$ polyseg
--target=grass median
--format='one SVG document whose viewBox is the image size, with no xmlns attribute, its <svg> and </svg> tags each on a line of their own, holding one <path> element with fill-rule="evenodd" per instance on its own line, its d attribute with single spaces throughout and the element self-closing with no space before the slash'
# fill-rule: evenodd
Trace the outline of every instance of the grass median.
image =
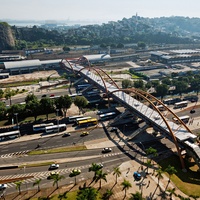
<svg viewBox="0 0 200 200">
<path fill-rule="evenodd" d="M 75 146 L 62 147 L 50 149 L 42 149 L 34 150 L 28 153 L 28 155 L 38 155 L 45 154 L 60 153 L 65 152 L 78 151 L 82 151 L 87 149 L 85 145 L 77 145 L 79 146 L 73 145 Z"/>
</svg>

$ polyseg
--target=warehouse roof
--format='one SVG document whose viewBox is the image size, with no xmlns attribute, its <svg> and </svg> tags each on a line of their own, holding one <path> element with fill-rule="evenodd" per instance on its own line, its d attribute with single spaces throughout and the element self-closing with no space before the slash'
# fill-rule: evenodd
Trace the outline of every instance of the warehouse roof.
<svg viewBox="0 0 200 200">
<path fill-rule="evenodd" d="M 4 62 L 5 69 L 14 69 L 18 68 L 16 69 L 23 68 L 32 67 L 41 66 L 41 61 L 37 59 L 35 60 L 30 60 L 20 61 Z"/>
</svg>

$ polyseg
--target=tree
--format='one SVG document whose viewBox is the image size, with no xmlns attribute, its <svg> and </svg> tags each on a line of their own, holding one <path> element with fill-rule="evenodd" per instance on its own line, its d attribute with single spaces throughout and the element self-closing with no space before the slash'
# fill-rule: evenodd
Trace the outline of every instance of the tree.
<svg viewBox="0 0 200 200">
<path fill-rule="evenodd" d="M 95 188 L 91 187 L 86 187 L 86 183 L 85 182 L 83 187 L 79 187 L 79 191 L 78 189 L 76 200 L 96 200 L 97 198 L 98 192 Z"/>
<path fill-rule="evenodd" d="M 144 49 L 146 46 L 145 42 L 141 41 L 140 40 L 137 44 L 138 47 Z"/>
<path fill-rule="evenodd" d="M 10 89 L 11 88 L 6 88 L 4 91 L 5 97 L 6 99 L 10 99 L 10 105 L 12 105 L 11 97 L 15 95 L 15 91 Z"/>
<path fill-rule="evenodd" d="M 70 50 L 71 49 L 67 46 L 64 46 L 63 49 L 63 51 L 69 52 Z"/>
<path fill-rule="evenodd" d="M 132 87 L 132 81 L 127 79 L 123 79 L 125 80 L 122 80 L 122 88 L 128 88 Z"/>
<path fill-rule="evenodd" d="M 21 193 L 21 187 L 22 181 L 18 181 L 14 182 L 16 186 L 16 190 L 18 190 L 20 195 Z"/>
<path fill-rule="evenodd" d="M 93 163 L 92 164 L 89 168 L 89 172 L 92 171 L 94 172 L 94 176 L 93 180 L 95 180 L 97 171 L 101 169 L 102 168 L 99 164 Z"/>
<path fill-rule="evenodd" d="M 1 88 L 0 91 L 0 99 L 3 98 L 4 92 Z"/>
<path fill-rule="evenodd" d="M 52 113 L 54 109 L 53 104 L 54 106 L 52 99 L 48 98 L 42 98 L 40 101 L 41 108 L 42 112 L 44 112 L 46 115 L 48 121 L 48 115 L 51 111 Z"/>
<path fill-rule="evenodd" d="M 76 96 L 74 99 L 74 103 L 79 109 L 79 114 L 82 109 L 83 108 L 87 106 L 88 104 L 88 102 L 86 98 L 82 96 Z"/>
<path fill-rule="evenodd" d="M 140 80 L 134 81 L 134 84 L 133 84 L 135 88 L 139 88 L 143 90 L 144 88 L 144 83 L 142 79 L 138 79 Z"/>
<path fill-rule="evenodd" d="M 107 177 L 107 173 L 103 173 L 103 171 L 102 170 L 98 170 L 96 173 L 96 177 L 95 182 L 98 182 L 99 180 L 99 188 L 101 188 L 101 180 L 103 180 L 107 182 L 106 175 Z"/>
<path fill-rule="evenodd" d="M 34 183 L 33 184 L 33 188 L 36 184 L 38 187 L 38 193 L 40 190 L 40 183 L 42 179 L 36 179 Z"/>
<path fill-rule="evenodd" d="M 37 117 L 41 112 L 41 105 L 39 101 L 37 100 L 39 99 L 34 99 L 31 101 L 27 101 L 26 106 L 25 106 L 27 111 L 32 112 L 30 113 L 34 116 L 35 122 L 37 118 Z"/>
<path fill-rule="evenodd" d="M 54 183 L 53 181 L 53 186 L 56 185 L 56 189 L 58 189 L 59 188 L 58 183 L 60 181 L 65 178 L 64 177 L 64 176 L 57 174 L 52 174 L 50 177 L 50 179 L 53 179 Z"/>
<path fill-rule="evenodd" d="M 124 180 L 121 184 L 123 188 L 121 189 L 125 191 L 125 196 L 123 197 L 126 197 L 126 193 L 128 189 L 132 187 L 131 183 L 127 180 L 125 178 Z"/>
<path fill-rule="evenodd" d="M 182 93 L 186 91 L 188 87 L 188 84 L 186 82 L 180 81 L 176 81 L 174 85 L 175 85 L 176 88 L 175 91 L 177 93 L 181 96 L 182 96 Z"/>
<path fill-rule="evenodd" d="M 168 167 L 164 170 L 169 174 L 169 178 L 168 182 L 170 182 L 171 176 L 176 173 L 177 173 L 177 171 L 174 166 L 168 165 Z"/>
<path fill-rule="evenodd" d="M 102 199 L 105 200 L 109 200 L 112 195 L 113 195 L 113 191 L 111 189 L 107 189 L 105 193 L 103 195 Z"/>
<path fill-rule="evenodd" d="M 170 87 L 165 84 L 159 84 L 161 85 L 157 85 L 155 89 L 158 97 L 159 96 L 161 97 L 161 101 L 165 95 L 167 95 L 169 88 Z"/>
<path fill-rule="evenodd" d="M 70 96 L 66 95 L 62 96 L 61 96 L 55 100 L 55 104 L 58 109 L 62 109 L 64 113 L 65 118 L 66 116 L 67 111 L 71 106 L 72 102 L 72 98 Z"/>
<path fill-rule="evenodd" d="M 121 172 L 119 167 L 115 167 L 113 168 L 114 170 L 113 175 L 117 176 L 116 177 L 116 181 L 115 181 L 117 184 L 117 178 L 121 176 Z"/>
<path fill-rule="evenodd" d="M 131 193 L 131 198 L 130 196 L 129 200 L 143 200 L 142 194 L 141 193 L 137 191 L 136 193 Z"/>
<path fill-rule="evenodd" d="M 38 100 L 38 98 L 33 94 L 28 94 L 25 99 L 26 104 L 32 101 Z"/>
<path fill-rule="evenodd" d="M 1 120 L 5 117 L 6 113 L 6 107 L 5 103 L 0 101 L 0 120 Z"/>
<path fill-rule="evenodd" d="M 156 176 L 158 179 L 158 184 L 159 186 L 160 179 L 164 178 L 163 177 L 162 174 L 164 173 L 162 169 L 161 168 L 157 168 L 159 169 L 155 172 L 157 172 Z"/>
<path fill-rule="evenodd" d="M 69 177 L 75 177 L 75 183 L 74 183 L 76 186 L 76 176 L 81 174 L 81 171 L 77 169 L 74 169 L 70 172 Z"/>
<path fill-rule="evenodd" d="M 151 168 L 152 164 L 150 159 L 146 159 L 148 160 L 145 162 L 145 165 L 148 167 L 146 168 L 147 172 L 146 172 L 148 175 L 148 170 L 150 166 Z"/>
</svg>

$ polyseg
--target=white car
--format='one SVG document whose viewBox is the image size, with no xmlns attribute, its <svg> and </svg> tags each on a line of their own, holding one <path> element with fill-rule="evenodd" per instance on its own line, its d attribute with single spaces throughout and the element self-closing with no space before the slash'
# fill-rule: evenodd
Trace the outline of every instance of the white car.
<svg viewBox="0 0 200 200">
<path fill-rule="evenodd" d="M 7 188 L 7 184 L 0 184 L 0 190 L 5 190 Z"/>
<path fill-rule="evenodd" d="M 102 149 L 102 153 L 108 153 L 112 151 L 112 149 L 107 147 Z"/>
<path fill-rule="evenodd" d="M 59 168 L 59 164 L 52 164 L 49 166 L 49 170 L 59 169 L 57 168 Z"/>
</svg>

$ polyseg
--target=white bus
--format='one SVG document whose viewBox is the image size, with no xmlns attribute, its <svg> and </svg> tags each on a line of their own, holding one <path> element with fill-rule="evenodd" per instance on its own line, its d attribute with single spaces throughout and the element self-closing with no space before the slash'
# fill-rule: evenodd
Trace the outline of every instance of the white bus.
<svg viewBox="0 0 200 200">
<path fill-rule="evenodd" d="M 13 131 L 2 133 L 0 133 L 0 141 L 11 139 L 12 139 L 16 138 L 20 136 L 20 131 L 18 130 L 14 131 Z"/>
<path fill-rule="evenodd" d="M 112 118 L 116 116 L 116 112 L 111 112 L 107 113 L 101 114 L 99 116 L 101 120 L 106 120 Z"/>
<path fill-rule="evenodd" d="M 166 109 L 163 105 L 159 105 L 155 107 L 160 111 L 165 111 Z M 165 106 L 167 106 L 166 104 Z"/>
<path fill-rule="evenodd" d="M 79 121 L 88 120 L 86 119 L 91 119 L 93 117 L 89 116 L 85 116 L 87 117 L 81 117 L 76 119 L 76 123 L 77 125 Z"/>
<path fill-rule="evenodd" d="M 83 115 L 79 115 L 75 116 L 72 116 L 68 117 L 68 122 L 72 123 L 77 121 L 76 120 L 76 119 L 84 117 Z"/>
<path fill-rule="evenodd" d="M 46 123 L 42 124 L 39 124 L 33 125 L 33 130 L 34 132 L 41 131 L 45 131 L 45 128 L 48 126 L 52 126 L 55 124 L 53 123 L 44 124 Z"/>
<path fill-rule="evenodd" d="M 182 101 L 174 104 L 174 108 L 181 108 L 189 106 L 188 105 L 188 101 Z"/>
<path fill-rule="evenodd" d="M 45 133 L 52 133 L 61 132 L 66 130 L 66 124 L 58 124 L 60 125 L 47 126 L 45 129 Z"/>
<path fill-rule="evenodd" d="M 185 124 L 189 122 L 190 116 L 186 115 L 187 116 L 182 116 L 178 118 L 181 119 Z M 173 120 L 176 124 L 180 124 L 178 120 L 179 119 L 177 119 L 174 117 L 172 118 Z"/>
</svg>

